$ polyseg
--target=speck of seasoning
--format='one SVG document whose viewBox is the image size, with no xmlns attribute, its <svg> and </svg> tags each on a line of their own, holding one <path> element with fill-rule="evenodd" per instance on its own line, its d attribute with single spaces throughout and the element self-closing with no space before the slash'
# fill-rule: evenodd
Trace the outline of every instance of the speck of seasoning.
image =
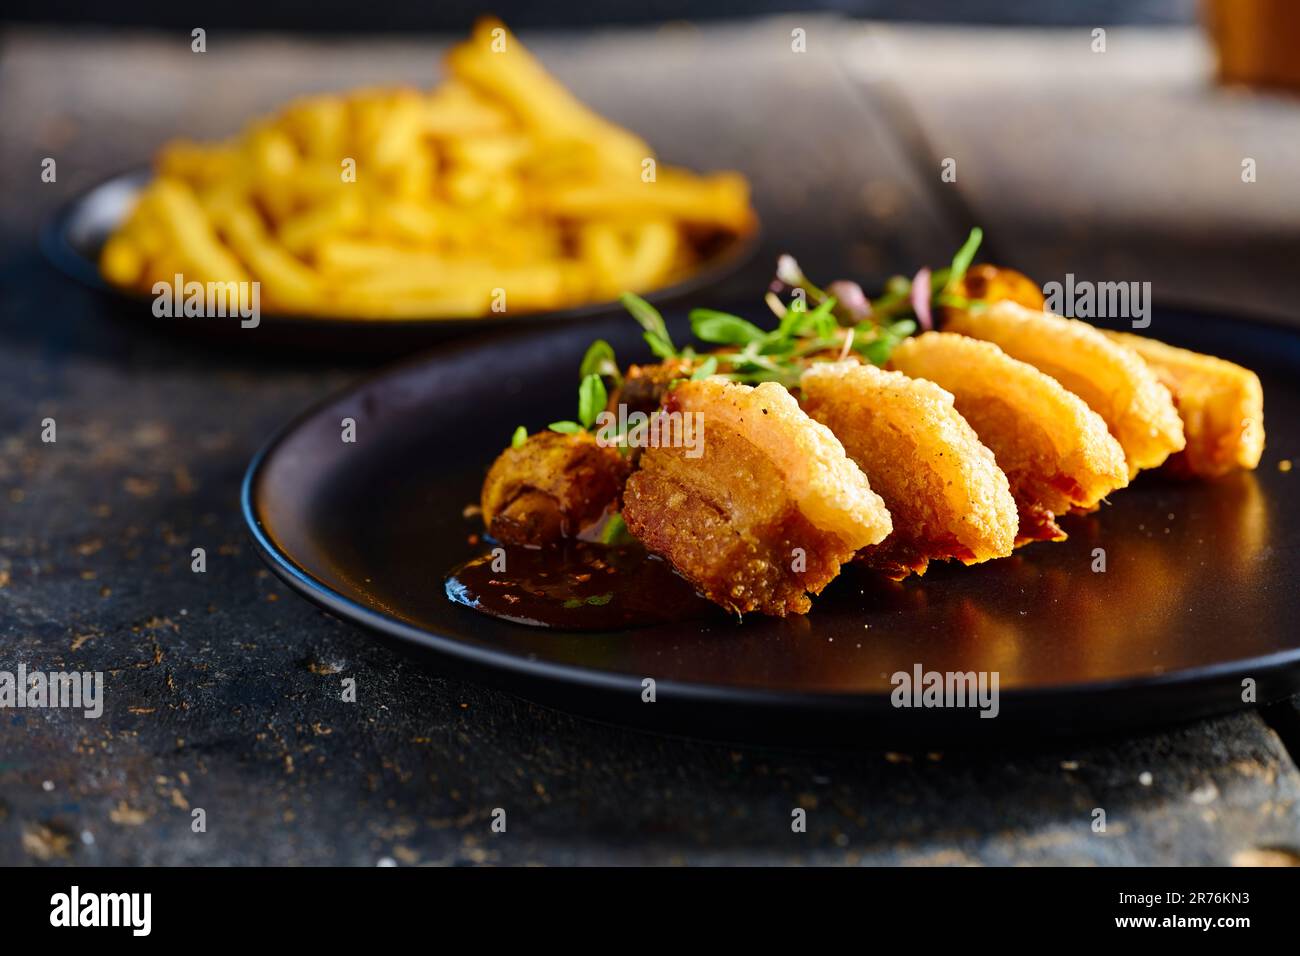
<svg viewBox="0 0 1300 956">
<path fill-rule="evenodd" d="M 1279 471 L 1285 473 L 1292 471 L 1292 462 L 1288 459 L 1284 459 L 1279 461 L 1277 466 Z"/>
<path fill-rule="evenodd" d="M 1138 778 L 1140 784 L 1145 787 L 1150 787 L 1153 782 L 1153 775 L 1148 771 L 1143 771 Z"/>
<path fill-rule="evenodd" d="M 1078 762 L 1079 761 L 1071 760 L 1060 761 L 1060 768 L 1067 771 L 1076 771 L 1080 766 Z"/>
</svg>

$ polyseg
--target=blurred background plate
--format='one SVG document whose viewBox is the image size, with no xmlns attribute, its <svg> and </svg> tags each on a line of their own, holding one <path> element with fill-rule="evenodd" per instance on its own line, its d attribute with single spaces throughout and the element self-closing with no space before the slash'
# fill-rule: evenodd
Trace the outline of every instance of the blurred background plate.
<svg viewBox="0 0 1300 956">
<path fill-rule="evenodd" d="M 60 271 L 113 299 L 117 314 L 181 333 L 276 348 L 399 354 L 463 334 L 540 323 L 572 322 L 623 308 L 615 301 L 596 302 L 560 310 L 526 313 L 505 313 L 473 318 L 336 318 L 263 312 L 257 328 L 242 329 L 237 320 L 188 317 L 160 319 L 152 314 L 150 297 L 125 291 L 104 280 L 98 268 L 99 255 L 108 236 L 127 213 L 138 193 L 147 185 L 153 173 L 147 169 L 139 169 L 111 177 L 88 190 L 63 207 L 43 228 L 40 241 L 47 257 Z M 739 271 L 753 256 L 760 240 L 757 228 L 751 234 L 722 239 L 710 250 L 700 268 L 680 282 L 645 293 L 645 299 L 661 305 L 705 290 Z"/>
<path fill-rule="evenodd" d="M 1147 472 L 1096 514 L 1069 519 L 1067 543 L 1032 545 L 1009 558 L 971 568 L 943 565 L 898 585 L 849 568 L 815 602 L 811 615 L 782 620 L 753 615 L 740 624 L 722 614 L 695 622 L 600 634 L 536 629 L 488 617 L 446 598 L 443 578 L 453 566 L 482 551 L 480 519 L 463 511 L 476 502 L 484 472 L 521 422 L 533 430 L 572 413 L 577 363 L 592 337 L 607 337 L 625 362 L 636 358 L 639 329 L 626 317 L 583 328 L 547 330 L 489 346 L 471 345 L 395 368 L 313 408 L 255 458 L 244 482 L 243 507 L 257 545 L 274 570 L 297 591 L 336 615 L 440 656 L 439 664 L 540 702 L 601 719 L 687 735 L 810 745 L 918 744 L 1128 731 L 1243 708 L 1243 679 L 1255 680 L 1260 703 L 1300 690 L 1300 592 L 1294 572 L 1300 549 L 1300 514 L 1295 475 L 1278 462 L 1300 443 L 1300 333 L 1231 319 L 1157 309 L 1151 329 L 1172 342 L 1234 359 L 1258 371 L 1265 386 L 1270 449 L 1259 470 L 1209 482 L 1181 482 Z M 896 710 L 890 705 L 891 675 L 919 665 L 928 671 L 998 672 L 1001 713 L 990 721 L 969 710 Z M 657 703 L 641 703 L 641 681 L 657 680 Z M 343 418 L 356 421 L 356 444 L 339 441 Z M 1092 571 L 1097 547 L 1106 551 L 1105 573 Z"/>
</svg>

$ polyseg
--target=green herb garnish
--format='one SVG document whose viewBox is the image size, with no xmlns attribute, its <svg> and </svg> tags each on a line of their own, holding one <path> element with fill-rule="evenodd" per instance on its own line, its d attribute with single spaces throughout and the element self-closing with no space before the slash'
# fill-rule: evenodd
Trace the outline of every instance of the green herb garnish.
<svg viewBox="0 0 1300 956">
<path fill-rule="evenodd" d="M 591 343 L 586 352 L 580 365 L 579 376 L 583 379 L 592 374 L 613 380 L 616 385 L 622 382 L 622 375 L 617 363 L 613 348 L 608 342 L 602 339 L 597 339 Z"/>
<path fill-rule="evenodd" d="M 692 372 L 691 380 L 701 380 L 709 377 L 717 371 L 718 361 L 716 356 L 709 356 Z"/>
<path fill-rule="evenodd" d="M 641 297 L 626 291 L 620 297 L 620 301 L 642 328 L 644 338 L 654 354 L 661 359 L 669 359 L 679 356 L 667 331 L 666 325 L 659 311 Z"/>
<path fill-rule="evenodd" d="M 600 413 L 604 410 L 608 400 L 607 392 L 601 376 L 595 373 L 589 373 L 583 377 L 579 387 L 578 421 L 567 420 L 550 423 L 548 429 L 564 434 L 573 434 L 591 429 Z"/>
</svg>

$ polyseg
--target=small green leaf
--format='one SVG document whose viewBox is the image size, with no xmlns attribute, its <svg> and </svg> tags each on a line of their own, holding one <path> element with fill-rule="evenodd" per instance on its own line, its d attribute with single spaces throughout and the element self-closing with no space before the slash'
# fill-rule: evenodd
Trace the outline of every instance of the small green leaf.
<svg viewBox="0 0 1300 956">
<path fill-rule="evenodd" d="M 601 530 L 600 539 L 602 543 L 607 545 L 626 544 L 634 542 L 635 538 L 631 534 L 620 514 L 614 513 L 608 520 Z"/>
<path fill-rule="evenodd" d="M 579 390 L 579 419 L 585 428 L 590 429 L 595 422 L 597 417 L 605 408 L 608 401 L 607 391 L 599 374 L 590 373 L 583 378 Z"/>
<path fill-rule="evenodd" d="M 579 373 L 581 379 L 593 374 L 613 379 L 616 383 L 621 381 L 621 373 L 616 360 L 614 350 L 608 342 L 602 339 L 597 339 L 591 343 L 586 352 L 581 363 Z"/>
<path fill-rule="evenodd" d="M 820 338 L 830 338 L 834 336 L 839 324 L 833 313 L 833 309 L 837 303 L 835 298 L 831 297 L 826 299 L 808 314 L 808 322 Z"/>
<path fill-rule="evenodd" d="M 609 603 L 613 597 L 613 592 L 604 594 L 589 596 L 586 600 L 586 605 L 599 606 L 603 606 Z"/>
<path fill-rule="evenodd" d="M 886 339 L 879 339 L 862 344 L 861 348 L 855 349 L 873 364 L 882 367 L 887 361 L 895 343 Z"/>
<path fill-rule="evenodd" d="M 950 288 L 961 281 L 969 268 L 978 249 L 982 243 L 983 233 L 981 228 L 975 227 L 971 231 L 966 241 L 954 256 L 947 279 L 942 288 Z"/>
<path fill-rule="evenodd" d="M 573 421 L 559 421 L 549 424 L 548 428 L 553 431 L 563 434 L 572 434 L 584 431 L 583 426 L 578 423 Z"/>
<path fill-rule="evenodd" d="M 709 309 L 695 309 L 689 314 L 693 333 L 702 340 L 713 344 L 741 346 L 764 340 L 769 334 L 746 320 L 731 314 Z"/>
<path fill-rule="evenodd" d="M 642 298 L 630 292 L 624 292 L 619 300 L 643 329 L 645 339 L 654 354 L 661 358 L 672 358 L 677 354 L 672 342 L 661 314 L 649 303 Z"/>
<path fill-rule="evenodd" d="M 666 360 L 676 357 L 677 353 L 670 340 L 665 339 L 649 332 L 644 332 L 643 337 L 654 355 L 659 358 Z"/>
<path fill-rule="evenodd" d="M 718 363 L 716 356 L 709 356 L 696 368 L 691 376 L 692 380 L 699 380 L 707 378 L 715 373 L 717 369 Z"/>
<path fill-rule="evenodd" d="M 528 435 L 526 428 L 520 424 L 515 430 L 512 437 L 511 444 L 511 448 L 519 448 L 526 442 Z"/>
</svg>

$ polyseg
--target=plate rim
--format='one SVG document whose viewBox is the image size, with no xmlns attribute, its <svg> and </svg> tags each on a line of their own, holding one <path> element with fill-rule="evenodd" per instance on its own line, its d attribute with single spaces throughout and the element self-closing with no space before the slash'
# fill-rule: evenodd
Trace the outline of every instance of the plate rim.
<svg viewBox="0 0 1300 956">
<path fill-rule="evenodd" d="M 640 677 L 586 666 L 543 661 L 486 646 L 472 644 L 407 623 L 359 603 L 316 578 L 273 542 L 262 526 L 255 500 L 255 486 L 266 465 L 281 445 L 308 422 L 328 408 L 351 399 L 382 380 L 419 367 L 454 363 L 462 352 L 492 348 L 493 341 L 470 339 L 449 348 L 410 357 L 376 370 L 310 404 L 274 432 L 253 455 L 240 484 L 240 511 L 259 555 L 281 579 L 307 600 L 348 622 L 429 650 L 462 664 L 526 679 L 546 679 L 589 690 L 640 691 Z M 1299 646 L 1266 654 L 1165 671 L 1159 674 L 999 690 L 1003 702 L 1026 703 L 1048 698 L 1060 701 L 1085 701 L 1142 688 L 1187 690 L 1214 684 L 1248 668 L 1255 677 L 1270 677 L 1294 671 L 1300 676 Z M 656 688 L 678 699 L 703 703 L 720 703 L 782 711 L 831 708 L 841 711 L 893 711 L 889 693 L 781 691 L 758 686 L 717 684 L 656 678 Z M 1293 335 L 1300 344 L 1300 331 L 1245 317 L 1233 320 L 1258 327 L 1261 331 Z M 1209 318 L 1225 318 L 1204 309 L 1190 309 L 1167 304 L 1152 311 L 1173 311 Z M 1251 706 L 1258 707 L 1283 698 L 1293 691 L 1272 697 L 1263 695 Z M 553 330 L 541 327 L 525 338 L 544 337 Z M 1208 713 L 1227 712 L 1213 707 Z"/>
<path fill-rule="evenodd" d="M 556 309 L 493 316 L 465 317 L 366 318 L 358 316 L 317 316 L 303 313 L 263 312 L 260 320 L 283 329 L 373 332 L 399 334 L 403 331 L 494 331 L 540 324 L 557 324 L 609 314 L 622 307 L 616 299 Z M 80 210 L 93 196 L 111 187 L 130 184 L 139 191 L 156 175 L 150 166 L 133 166 L 100 179 L 59 205 L 43 222 L 39 231 L 39 245 L 46 260 L 58 271 L 91 290 L 125 304 L 148 306 L 150 298 L 124 289 L 105 280 L 95 264 L 74 246 L 68 237 L 70 225 Z M 678 281 L 640 294 L 649 302 L 662 304 L 703 290 L 733 276 L 753 261 L 763 242 L 763 226 L 755 211 L 754 229 L 729 243 L 725 252 L 710 260 L 705 266 Z"/>
</svg>

